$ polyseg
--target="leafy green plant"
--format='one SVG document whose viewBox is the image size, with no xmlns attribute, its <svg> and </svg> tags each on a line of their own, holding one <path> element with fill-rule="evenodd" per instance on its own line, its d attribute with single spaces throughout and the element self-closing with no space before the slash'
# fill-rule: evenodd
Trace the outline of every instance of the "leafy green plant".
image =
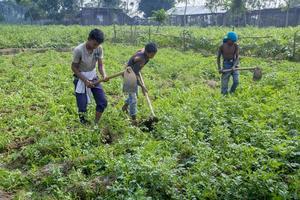
<svg viewBox="0 0 300 200">
<path fill-rule="evenodd" d="M 160 48 L 156 57 L 148 63 L 142 71 L 156 112 L 160 120 L 152 132 L 145 132 L 141 129 L 130 125 L 130 119 L 120 111 L 125 98 L 121 88 L 122 83 L 121 79 L 114 79 L 102 85 L 107 94 L 109 105 L 103 116 L 99 129 L 95 129 L 91 126 L 82 126 L 78 123 L 75 99 L 73 95 L 72 74 L 70 70 L 71 52 L 62 53 L 51 50 L 41 53 L 24 52 L 13 56 L 0 56 L 0 63 L 0 149 L 1 153 L 0 166 L 0 190 L 11 191 L 16 198 L 27 199 L 181 199 L 299 199 L 299 159 L 300 103 L 299 99 L 300 83 L 300 64 L 295 62 L 242 56 L 241 67 L 260 66 L 264 71 L 263 79 L 259 82 L 252 82 L 252 72 L 241 72 L 240 86 L 235 94 L 225 97 L 220 94 L 219 76 L 215 64 L 215 57 L 198 53 L 194 51 L 179 51 L 172 48 Z M 90 27 L 72 27 L 51 26 L 47 27 L 29 26 L 21 26 L 16 29 L 24 31 L 24 35 L 18 34 L 18 40 L 7 40 L 0 42 L 2 46 L 7 47 L 23 45 L 32 39 L 31 33 L 36 36 L 34 45 L 73 45 L 83 41 Z M 138 48 L 133 46 L 113 44 L 104 43 L 106 71 L 109 75 L 122 69 L 124 63 Z M 208 44 L 208 49 L 214 49 L 215 41 L 207 34 L 210 30 L 217 38 L 223 34 L 222 29 L 212 28 L 205 31 L 206 37 L 197 44 L 203 48 Z M 139 94 L 139 119 L 147 119 L 150 113 L 145 99 Z M 10 25 L 0 28 L 9 34 L 14 30 Z M 90 105 L 88 117 L 93 118 L 95 106 Z M 111 142 L 102 142 L 105 134 L 113 136 Z M 35 30 L 39 33 L 50 31 L 53 35 L 35 35 Z M 173 27 L 164 27 L 162 31 L 179 30 Z M 207 81 L 216 81 L 215 87 L 208 86 Z M 277 55 L 281 48 L 276 46 L 274 51 Z M 247 35 L 251 28 L 241 30 Z M 273 46 L 272 42 L 265 40 L 266 44 Z M 287 44 L 284 39 L 278 39 L 283 43 Z M 192 35 L 202 34 L 196 31 Z M 104 27 L 107 32 L 111 27 Z M 53 37 L 60 33 L 60 38 Z M 162 43 L 167 41 L 159 38 Z M 282 31 L 275 28 L 271 30 Z"/>
<path fill-rule="evenodd" d="M 153 19 L 154 20 L 159 23 L 157 30 L 158 33 L 158 31 L 160 26 L 164 24 L 168 18 L 168 16 L 165 10 L 163 9 L 159 9 L 161 10 L 153 11 L 152 17 Z"/>
</svg>

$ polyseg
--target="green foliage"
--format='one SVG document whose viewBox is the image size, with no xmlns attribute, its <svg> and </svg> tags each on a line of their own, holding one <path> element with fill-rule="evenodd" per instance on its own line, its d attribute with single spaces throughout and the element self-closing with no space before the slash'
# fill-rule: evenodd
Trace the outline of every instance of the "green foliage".
<svg viewBox="0 0 300 200">
<path fill-rule="evenodd" d="M 158 30 L 160 25 L 163 25 L 166 21 L 168 18 L 168 16 L 165 10 L 163 9 L 159 9 L 161 10 L 153 11 L 152 18 L 154 21 L 158 22 L 159 25 L 158 24 L 158 29 L 156 30 Z"/>
<path fill-rule="evenodd" d="M 56 48 L 73 47 L 82 41 L 86 40 L 88 34 L 91 29 L 96 27 L 66 26 L 20 26 L 2 25 L 0 28 L 0 48 Z M 285 59 L 289 59 L 293 56 L 294 36 L 299 27 L 290 28 L 265 28 L 263 29 L 251 27 L 245 28 L 236 28 L 235 30 L 238 34 L 240 38 L 239 43 L 241 47 L 241 54 L 245 56 L 256 56 L 268 58 Z M 168 26 L 160 26 L 160 34 L 152 34 L 156 31 L 151 28 L 151 40 L 155 42 L 161 47 L 166 47 L 182 49 L 185 41 L 188 48 L 196 52 L 200 52 L 206 55 L 216 54 L 218 48 L 222 41 L 222 39 L 227 32 L 232 30 L 228 28 L 215 27 L 205 28 L 194 27 L 184 28 Z M 105 32 L 106 38 L 106 42 L 113 42 L 128 43 L 132 42 L 133 38 L 136 40 L 135 44 L 142 46 L 149 41 L 148 33 L 150 27 L 142 26 L 136 27 L 138 34 L 132 38 L 132 31 L 130 26 L 123 26 L 117 27 L 117 31 L 116 38 L 114 38 L 114 30 L 112 26 L 106 27 L 99 27 Z M 299 57 L 299 40 L 298 38 L 296 47 L 295 58 Z M 254 36 L 269 36 L 266 38 L 250 38 Z M 189 33 L 183 37 L 183 32 Z"/>
<path fill-rule="evenodd" d="M 26 6 L 29 8 L 26 14 L 25 15 L 26 18 L 33 20 L 38 20 L 48 18 L 46 19 L 62 20 L 64 16 L 68 14 L 72 14 L 75 16 L 76 14 L 79 10 L 80 5 L 80 1 L 76 0 L 53 0 L 49 1 L 45 0 L 17 0 L 16 3 Z"/>
<path fill-rule="evenodd" d="M 236 14 L 241 14 L 245 12 L 246 10 L 246 2 L 243 0 L 232 0 L 231 3 L 230 7 L 231 11 L 232 12 Z"/>
<path fill-rule="evenodd" d="M 152 15 L 153 11 L 156 11 L 162 9 L 167 10 L 171 8 L 175 5 L 175 0 L 150 0 L 152 1 L 146 0 L 141 0 L 139 4 L 139 10 L 143 12 L 144 12 L 145 17 L 150 17 Z"/>
<path fill-rule="evenodd" d="M 253 10 L 258 9 L 262 9 L 267 7 L 275 3 L 275 6 L 277 2 L 274 0 L 205 0 L 205 6 L 210 9 L 210 10 L 215 11 L 219 9 L 229 10 L 229 9 L 237 11 L 238 11 L 240 8 L 243 13 L 245 10 L 246 9 Z"/>
<path fill-rule="evenodd" d="M 42 53 L 22 53 L 12 56 L 0 56 L 0 150 L 1 154 L 0 167 L 0 190 L 12 191 L 16 199 L 252 199 L 299 199 L 300 171 L 299 161 L 300 103 L 299 99 L 300 83 L 300 64 L 287 61 L 277 61 L 243 56 L 240 64 L 244 67 L 260 66 L 263 70 L 264 76 L 260 82 L 252 82 L 251 72 L 241 72 L 241 83 L 235 95 L 225 97 L 221 95 L 219 85 L 215 90 L 206 85 L 207 80 L 219 81 L 219 75 L 216 68 L 214 56 L 203 57 L 201 54 L 189 51 L 183 53 L 172 48 L 160 48 L 157 55 L 143 70 L 144 77 L 153 101 L 153 105 L 160 120 L 152 132 L 144 132 L 138 128 L 131 126 L 128 117 L 120 111 L 125 97 L 122 93 L 120 78 L 103 85 L 107 95 L 109 106 L 103 116 L 99 130 L 89 126 L 83 126 L 78 123 L 70 63 L 72 54 L 49 51 Z M 31 41 L 36 45 L 56 44 L 71 45 L 84 41 L 86 34 L 90 27 L 81 29 L 60 27 L 44 27 L 50 34 L 39 37 L 33 33 L 42 27 L 30 27 L 36 40 Z M 122 69 L 124 63 L 136 51 L 137 47 L 104 43 L 106 71 L 109 75 Z M 139 111 L 138 119 L 149 117 L 149 110 L 144 97 L 140 94 L 138 103 Z M 23 45 L 32 39 L 25 25 L 21 43 L 15 45 Z M 108 133 L 114 137 L 110 144 L 103 144 L 103 135 Z M 93 118 L 95 105 L 90 105 L 89 110 L 89 119 Z M 61 35 L 66 34 L 63 39 L 52 37 L 52 33 Z M 213 34 L 223 35 L 222 31 L 209 30 Z M 35 143 L 25 143 L 26 138 L 33 138 Z M 14 45 L 8 40 L 6 44 Z M 73 29 L 77 29 L 76 35 Z"/>
<path fill-rule="evenodd" d="M 300 4 L 300 1 L 298 0 L 284 0 L 283 3 L 284 8 L 287 9 L 291 8 Z"/>
<path fill-rule="evenodd" d="M 118 8 L 120 6 L 121 2 L 121 0 L 91 0 L 91 4 L 96 7 L 107 7 Z"/>
<path fill-rule="evenodd" d="M 168 16 L 165 10 L 163 9 L 159 9 L 161 10 L 153 11 L 153 13 L 152 18 L 160 24 L 164 24 L 166 21 L 168 17 Z"/>
</svg>

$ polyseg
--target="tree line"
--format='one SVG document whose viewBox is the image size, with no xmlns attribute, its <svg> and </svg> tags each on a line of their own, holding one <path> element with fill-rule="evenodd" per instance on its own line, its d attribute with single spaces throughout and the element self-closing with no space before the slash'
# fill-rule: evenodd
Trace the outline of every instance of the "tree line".
<svg viewBox="0 0 300 200">
<path fill-rule="evenodd" d="M 25 16 L 27 19 L 34 20 L 47 19 L 60 20 L 69 16 L 73 17 L 75 15 L 79 13 L 81 7 L 100 7 L 119 8 L 124 10 L 124 12 L 129 13 L 138 12 L 143 13 L 144 17 L 152 17 L 161 23 L 166 20 L 167 17 L 165 11 L 173 7 L 178 3 L 183 3 L 185 6 L 184 16 L 186 16 L 187 8 L 189 4 L 194 2 L 194 0 L 142 0 L 138 1 L 134 0 L 91 0 L 89 1 L 81 0 L 8 0 L 6 1 L 12 1 L 17 4 L 22 6 L 26 6 L 28 9 Z M 274 7 L 280 7 L 287 11 L 287 21 L 288 19 L 288 9 L 294 6 L 300 4 L 300 0 L 285 0 L 281 1 L 275 0 L 205 0 L 205 6 L 213 12 L 221 9 L 227 11 L 232 17 L 241 16 L 250 10 L 260 10 L 271 6 Z"/>
</svg>

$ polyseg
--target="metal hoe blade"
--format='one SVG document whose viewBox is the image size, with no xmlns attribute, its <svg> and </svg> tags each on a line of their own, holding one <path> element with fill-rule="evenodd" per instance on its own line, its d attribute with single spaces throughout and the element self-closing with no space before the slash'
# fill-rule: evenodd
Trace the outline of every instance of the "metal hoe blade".
<svg viewBox="0 0 300 200">
<path fill-rule="evenodd" d="M 123 92 L 128 93 L 132 93 L 136 92 L 137 88 L 137 79 L 135 74 L 131 68 L 127 68 L 124 73 L 123 82 Z"/>
</svg>

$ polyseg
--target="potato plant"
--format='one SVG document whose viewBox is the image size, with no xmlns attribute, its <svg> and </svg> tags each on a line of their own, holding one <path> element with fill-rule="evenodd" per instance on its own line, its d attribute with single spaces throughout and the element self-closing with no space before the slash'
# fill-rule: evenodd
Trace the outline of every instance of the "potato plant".
<svg viewBox="0 0 300 200">
<path fill-rule="evenodd" d="M 78 123 L 70 65 L 72 52 L 61 53 L 51 50 L 41 53 L 24 52 L 16 55 L 0 56 L 0 191 L 10 192 L 16 199 L 180 199 L 299 199 L 300 183 L 299 137 L 300 125 L 300 63 L 242 56 L 241 67 L 260 66 L 265 74 L 260 82 L 253 82 L 251 72 L 241 72 L 241 83 L 235 95 L 225 97 L 220 94 L 219 77 L 214 56 L 204 56 L 193 51 L 182 52 L 171 48 L 161 48 L 156 58 L 147 65 L 143 72 L 155 110 L 160 120 L 151 132 L 143 131 L 142 127 L 131 127 L 129 119 L 121 110 L 125 97 L 121 90 L 122 80 L 117 78 L 103 85 L 110 103 L 98 130 L 91 126 L 83 126 Z M 74 45 L 83 39 L 89 27 L 26 27 L 17 30 L 19 39 L 6 35 L 10 39 L 1 39 L 1 45 L 20 47 L 30 41 L 38 46 L 51 44 Z M 119 71 L 130 56 L 138 48 L 131 46 L 106 43 L 104 47 L 107 73 L 112 74 Z M 57 32 L 62 36 L 61 41 L 53 35 L 36 36 L 36 40 L 26 39 L 34 36 L 26 35 L 30 28 L 34 30 L 48 29 Z M 139 95 L 139 119 L 147 119 L 150 113 L 144 97 Z M 94 107 L 90 106 L 89 116 L 92 120 Z M 207 81 L 214 81 L 217 85 L 209 85 Z M 10 27 L 4 26 L 6 31 L 11 32 Z M 103 140 L 103 136 L 109 136 L 110 140 Z M 39 39 L 44 38 L 44 43 Z"/>
</svg>

